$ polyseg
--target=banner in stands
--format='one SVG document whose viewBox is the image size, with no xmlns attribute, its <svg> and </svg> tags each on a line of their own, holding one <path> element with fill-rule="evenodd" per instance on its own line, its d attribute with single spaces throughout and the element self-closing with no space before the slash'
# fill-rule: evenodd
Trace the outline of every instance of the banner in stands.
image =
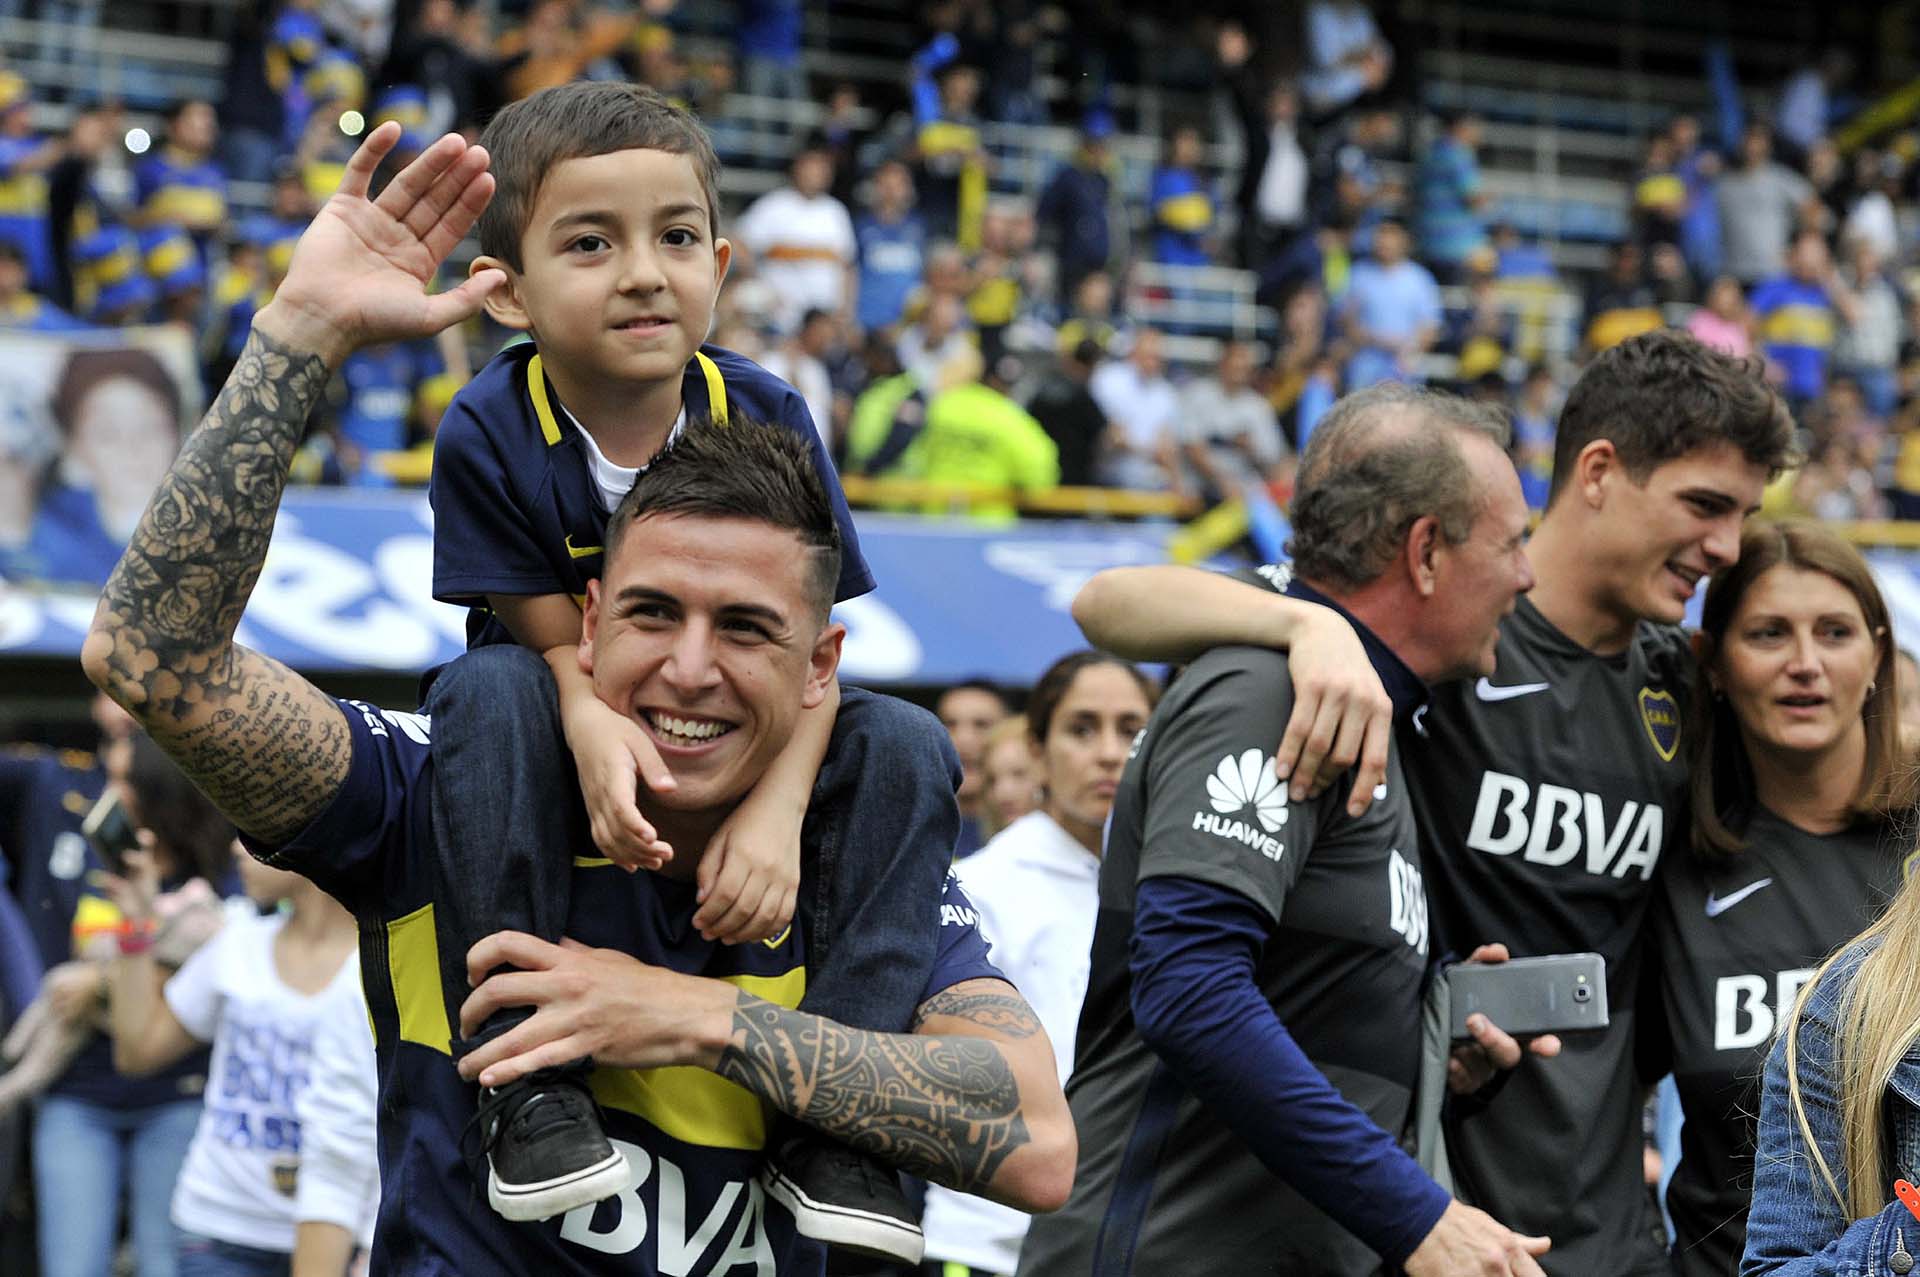
<svg viewBox="0 0 1920 1277">
<path fill-rule="evenodd" d="M 850 630 L 841 670 L 847 681 L 876 684 L 940 684 L 976 675 L 1016 684 L 1030 683 L 1055 657 L 1085 644 L 1067 609 L 1085 579 L 1106 566 L 1165 562 L 1167 527 L 1141 524 L 1030 523 L 987 529 L 952 521 L 861 514 L 862 547 L 881 585 L 875 594 L 840 605 L 835 614 Z M 293 488 L 285 500 L 267 561 L 240 629 L 239 640 L 297 668 L 314 671 L 420 671 L 453 658 L 463 648 L 463 612 L 430 600 L 432 515 L 423 494 Z M 10 572 L 0 594 L 0 660 L 11 654 L 77 658 L 98 589 L 48 587 Z"/>
</svg>

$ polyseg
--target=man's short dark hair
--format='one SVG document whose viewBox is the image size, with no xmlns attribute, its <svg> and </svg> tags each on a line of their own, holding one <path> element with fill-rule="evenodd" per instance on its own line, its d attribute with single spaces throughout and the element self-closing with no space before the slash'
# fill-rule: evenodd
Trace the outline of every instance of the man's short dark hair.
<svg viewBox="0 0 1920 1277">
<path fill-rule="evenodd" d="M 735 416 L 726 424 L 693 417 L 644 470 L 609 520 L 603 569 L 608 575 L 633 523 L 653 516 L 682 516 L 752 520 L 793 532 L 809 551 L 805 592 L 823 624 L 832 607 L 839 579 L 842 543 L 832 504 L 807 443 L 795 431 Z"/>
<path fill-rule="evenodd" d="M 1391 381 L 1350 394 L 1336 404 L 1313 431 L 1302 458 L 1290 514 L 1293 536 L 1289 548 L 1296 571 L 1305 579 L 1337 589 L 1357 589 L 1377 579 L 1400 552 L 1413 523 L 1424 516 L 1435 516 L 1443 539 L 1456 546 L 1469 538 L 1485 497 L 1458 445 L 1462 434 L 1481 434 L 1504 449 L 1511 435 L 1505 413 L 1496 407 Z"/>
<path fill-rule="evenodd" d="M 506 106 L 488 123 L 479 142 L 487 149 L 497 188 L 477 224 L 482 253 L 522 269 L 521 246 L 542 182 L 563 161 L 637 149 L 657 150 L 688 157 L 701 183 L 710 220 L 710 233 L 717 235 L 719 162 L 705 129 L 692 113 L 648 86 L 607 81 L 584 81 L 548 88 Z"/>
<path fill-rule="evenodd" d="M 1700 448 L 1722 442 L 1732 444 L 1747 461 L 1775 475 L 1793 460 L 1793 422 L 1784 401 L 1765 383 L 1759 361 L 1732 358 L 1674 329 L 1658 329 L 1625 340 L 1598 355 L 1580 376 L 1568 395 L 1558 421 L 1549 505 L 1556 501 L 1573 475 L 1580 452 L 1596 439 L 1610 441 L 1629 476 L 1638 484 L 1660 466 Z"/>
</svg>

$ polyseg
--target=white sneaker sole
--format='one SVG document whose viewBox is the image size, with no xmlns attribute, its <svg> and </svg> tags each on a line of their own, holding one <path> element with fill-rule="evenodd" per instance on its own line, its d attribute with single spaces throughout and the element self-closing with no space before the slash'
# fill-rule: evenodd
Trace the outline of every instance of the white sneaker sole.
<svg viewBox="0 0 1920 1277">
<path fill-rule="evenodd" d="M 793 1214 L 798 1232 L 808 1238 L 871 1257 L 886 1259 L 910 1265 L 919 1265 L 924 1255 L 924 1237 L 918 1225 L 886 1215 L 812 1199 L 795 1182 L 770 1165 L 763 1168 L 759 1179 L 766 1192 Z"/>
<path fill-rule="evenodd" d="M 625 1190 L 631 1181 L 631 1171 L 625 1155 L 616 1149 L 607 1159 L 567 1175 L 531 1184 L 507 1186 L 500 1181 L 490 1163 L 488 1173 L 488 1199 L 491 1206 L 503 1219 L 515 1222 L 537 1222 L 560 1215 L 580 1206 L 592 1204 Z"/>
</svg>

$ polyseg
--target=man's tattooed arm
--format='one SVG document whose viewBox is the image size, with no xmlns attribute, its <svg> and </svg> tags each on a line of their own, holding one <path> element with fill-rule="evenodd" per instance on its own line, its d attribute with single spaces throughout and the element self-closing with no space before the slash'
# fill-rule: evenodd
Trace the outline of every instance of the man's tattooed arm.
<svg viewBox="0 0 1920 1277">
<path fill-rule="evenodd" d="M 1031 1010 L 1010 986 L 993 979 L 967 981 L 936 995 L 919 1009 L 913 1034 L 883 1034 L 849 1027 L 740 993 L 733 1012 L 731 1037 L 716 1071 L 795 1118 L 878 1158 L 942 1185 L 1007 1201 L 1030 1210 L 1055 1209 L 1064 1198 L 1073 1163 L 1071 1122 L 1059 1091 L 1051 1048 Z M 1008 1164 L 1025 1149 L 1024 1175 Z"/>
<path fill-rule="evenodd" d="M 256 325 L 231 376 L 157 490 L 106 586 L 81 657 L 90 678 L 130 711 L 237 826 L 265 840 L 284 839 L 322 812 L 347 776 L 351 736 L 334 702 L 279 662 L 233 644 L 233 634 L 260 572 L 290 464 L 308 415 L 330 376 L 326 361 L 276 342 Z"/>
</svg>

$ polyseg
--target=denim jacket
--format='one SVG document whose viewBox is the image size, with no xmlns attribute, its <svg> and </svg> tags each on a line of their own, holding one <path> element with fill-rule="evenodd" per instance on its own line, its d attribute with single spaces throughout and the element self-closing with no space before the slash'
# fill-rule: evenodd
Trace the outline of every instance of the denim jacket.
<svg viewBox="0 0 1920 1277">
<path fill-rule="evenodd" d="M 1898 1277 L 1920 1266 L 1920 1222 L 1891 1194 L 1895 1178 L 1920 1179 L 1920 1046 L 1910 1049 L 1893 1076 L 1886 1099 L 1884 1123 L 1889 1160 L 1878 1193 L 1888 1204 L 1866 1218 L 1850 1221 L 1809 1156 L 1788 1094 L 1784 1030 L 1766 1062 L 1755 1162 L 1755 1184 L 1740 1277 Z M 1842 957 L 1810 997 L 1797 1041 L 1801 1096 L 1811 1131 L 1843 1194 L 1848 1191 L 1841 1144 L 1838 1070 L 1832 1053 L 1840 1003 L 1867 950 L 1858 948 Z"/>
</svg>

